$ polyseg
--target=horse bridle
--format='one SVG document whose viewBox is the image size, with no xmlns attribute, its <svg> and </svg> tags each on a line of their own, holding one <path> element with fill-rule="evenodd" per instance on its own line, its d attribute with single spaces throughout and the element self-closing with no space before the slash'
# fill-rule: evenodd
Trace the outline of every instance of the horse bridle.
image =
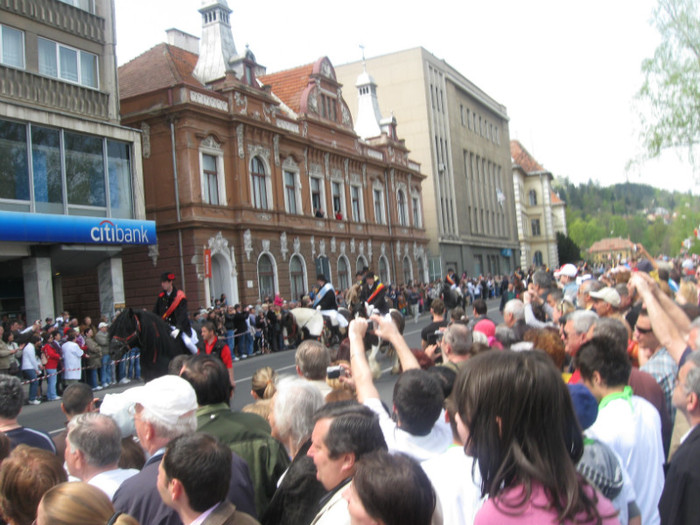
<svg viewBox="0 0 700 525">
<path fill-rule="evenodd" d="M 133 338 L 138 338 L 141 327 L 141 325 L 138 317 L 134 316 L 136 323 L 136 329 L 129 335 L 125 338 L 120 337 L 116 335 L 113 335 L 113 339 L 115 339 L 121 343 L 131 349 L 130 342 Z"/>
</svg>

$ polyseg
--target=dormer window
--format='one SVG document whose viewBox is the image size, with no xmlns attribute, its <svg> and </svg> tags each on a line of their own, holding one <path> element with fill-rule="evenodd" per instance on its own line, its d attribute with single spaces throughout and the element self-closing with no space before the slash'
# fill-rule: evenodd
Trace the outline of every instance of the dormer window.
<svg viewBox="0 0 700 525">
<path fill-rule="evenodd" d="M 330 120 L 337 121 L 337 117 L 336 100 L 335 98 L 325 94 L 321 94 L 321 117 Z"/>
</svg>

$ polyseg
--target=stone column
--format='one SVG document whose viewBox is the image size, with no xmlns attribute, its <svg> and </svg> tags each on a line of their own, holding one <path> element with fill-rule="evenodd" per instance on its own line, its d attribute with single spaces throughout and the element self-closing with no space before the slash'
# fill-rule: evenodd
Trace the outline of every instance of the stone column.
<svg viewBox="0 0 700 525">
<path fill-rule="evenodd" d="M 32 324 L 35 320 L 39 319 L 43 321 L 47 317 L 54 317 L 54 305 L 53 292 L 51 259 L 47 257 L 29 257 L 22 260 L 24 288 L 25 308 L 28 325 Z"/>
<path fill-rule="evenodd" d="M 100 312 L 110 320 L 114 319 L 115 313 L 115 304 L 125 304 L 124 282 L 121 257 L 113 257 L 104 261 L 98 265 L 98 276 L 99 290 Z"/>
</svg>

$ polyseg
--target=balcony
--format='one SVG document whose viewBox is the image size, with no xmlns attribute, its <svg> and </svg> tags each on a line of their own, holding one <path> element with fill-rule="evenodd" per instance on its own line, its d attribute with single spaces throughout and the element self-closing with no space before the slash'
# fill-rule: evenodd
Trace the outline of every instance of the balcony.
<svg viewBox="0 0 700 525">
<path fill-rule="evenodd" d="M 74 35 L 103 44 L 105 40 L 105 19 L 83 10 L 55 0 L 0 0 L 0 9 L 35 20 L 46 25 L 58 28 Z"/>
<path fill-rule="evenodd" d="M 22 70 L 0 66 L 0 91 L 2 98 L 14 101 L 37 105 L 50 109 L 101 120 L 108 120 L 109 114 L 109 95 L 105 93 L 55 79 L 38 75 Z"/>
</svg>

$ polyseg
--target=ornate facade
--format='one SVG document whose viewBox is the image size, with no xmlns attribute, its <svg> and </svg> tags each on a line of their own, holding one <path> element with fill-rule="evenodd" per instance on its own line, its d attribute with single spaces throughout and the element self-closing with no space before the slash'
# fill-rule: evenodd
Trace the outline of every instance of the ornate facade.
<svg viewBox="0 0 700 525">
<path fill-rule="evenodd" d="M 234 45 L 228 39 L 230 11 L 222 0 L 202 6 L 203 37 L 197 54 L 197 39 L 171 29 L 168 43 L 156 46 L 119 69 L 122 123 L 142 130 L 147 217 L 156 221 L 159 243 L 155 248 L 132 250 L 125 260 L 125 282 L 128 305 L 150 307 L 161 271 L 172 270 L 187 293 L 191 307 L 206 306 L 223 293 L 230 303 L 247 303 L 279 293 L 286 298 L 297 298 L 315 284 L 317 273 L 325 273 L 337 289 L 346 289 L 353 281 L 356 270 L 369 265 L 387 282 L 423 281 L 427 278 L 426 237 L 423 227 L 420 166 L 409 159 L 404 143 L 385 133 L 371 140 L 363 140 L 353 130 L 352 118 L 330 60 L 324 58 L 292 70 L 266 75 L 250 50 L 241 55 L 229 48 L 226 71 L 217 73 L 209 54 L 217 47 L 217 34 L 225 47 Z"/>
</svg>

